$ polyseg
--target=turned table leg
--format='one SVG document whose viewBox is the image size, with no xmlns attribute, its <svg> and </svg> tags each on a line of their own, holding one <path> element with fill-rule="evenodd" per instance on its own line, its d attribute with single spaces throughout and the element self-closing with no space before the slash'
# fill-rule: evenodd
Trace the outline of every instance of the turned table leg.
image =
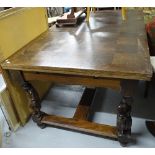
<svg viewBox="0 0 155 155">
<path fill-rule="evenodd" d="M 128 80 L 123 80 L 121 83 L 121 87 L 122 99 L 119 105 L 118 104 L 117 113 L 117 129 L 118 139 L 120 143 L 122 146 L 126 146 L 129 142 L 131 138 L 131 128 L 132 124 L 131 111 L 131 106 L 133 102 L 133 97 L 132 99 L 134 89 L 136 84 L 136 81 Z"/>
<path fill-rule="evenodd" d="M 155 136 L 155 121 L 146 121 L 146 126 L 150 133 L 154 136 Z"/>
<path fill-rule="evenodd" d="M 37 123 L 37 125 L 41 128 L 45 128 L 46 125 L 42 123 L 41 124 L 41 120 L 45 114 L 46 113 L 44 113 L 40 111 L 41 107 L 41 102 L 38 94 L 32 85 L 28 81 L 24 81 L 24 84 L 23 82 L 22 87 L 25 91 L 29 97 L 30 99 L 30 106 L 29 104 L 31 111 L 32 109 L 32 117 L 33 121 Z"/>
<path fill-rule="evenodd" d="M 123 144 L 123 146 L 126 145 L 129 141 L 129 139 L 131 135 L 131 129 L 132 121 L 130 113 L 131 113 L 131 109 L 132 97 L 123 97 L 123 98 L 118 107 L 117 120 L 117 125 L 118 135 L 118 139 L 122 146 Z"/>
</svg>

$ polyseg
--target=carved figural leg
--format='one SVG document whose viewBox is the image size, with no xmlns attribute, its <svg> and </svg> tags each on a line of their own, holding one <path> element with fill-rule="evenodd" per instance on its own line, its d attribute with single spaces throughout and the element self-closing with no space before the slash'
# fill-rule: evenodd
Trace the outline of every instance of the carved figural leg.
<svg viewBox="0 0 155 155">
<path fill-rule="evenodd" d="M 131 137 L 131 128 L 132 124 L 131 113 L 131 104 L 133 103 L 133 99 L 132 97 L 134 88 L 136 83 L 135 82 L 135 81 L 128 80 L 127 82 L 126 80 L 121 82 L 121 87 L 122 99 L 118 107 L 117 112 L 117 123 L 118 139 L 122 146 L 125 146 L 130 141 Z"/>
<path fill-rule="evenodd" d="M 44 128 L 46 125 L 42 123 L 41 122 L 42 117 L 46 114 L 40 111 L 41 107 L 41 104 L 40 99 L 38 94 L 31 84 L 27 81 L 24 81 L 24 83 L 22 85 L 23 88 L 26 92 L 30 99 L 30 108 L 32 111 L 32 117 L 33 121 L 37 123 L 37 124 L 40 128 Z"/>
<path fill-rule="evenodd" d="M 131 108 L 132 98 L 130 97 L 123 97 L 123 98 L 119 106 L 118 107 L 117 122 L 118 135 L 118 139 L 123 146 L 126 145 L 129 141 L 129 140 L 131 133 L 131 129 L 132 121 L 130 113 L 131 113 Z"/>
</svg>

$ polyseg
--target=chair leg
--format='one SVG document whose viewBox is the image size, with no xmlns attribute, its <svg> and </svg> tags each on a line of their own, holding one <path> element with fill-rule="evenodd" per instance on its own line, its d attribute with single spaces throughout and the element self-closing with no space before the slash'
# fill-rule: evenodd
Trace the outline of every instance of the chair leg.
<svg viewBox="0 0 155 155">
<path fill-rule="evenodd" d="M 148 94 L 150 83 L 149 81 L 146 81 L 145 86 L 144 98 L 147 98 L 148 96 Z"/>
</svg>

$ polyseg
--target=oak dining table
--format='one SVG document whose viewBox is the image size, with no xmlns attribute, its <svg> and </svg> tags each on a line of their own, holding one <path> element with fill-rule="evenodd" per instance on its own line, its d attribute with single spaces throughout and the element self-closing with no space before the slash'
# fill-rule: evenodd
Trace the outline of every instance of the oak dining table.
<svg viewBox="0 0 155 155">
<path fill-rule="evenodd" d="M 115 11 L 104 11 L 91 13 L 89 23 L 84 20 L 82 16 L 77 25 L 73 27 L 70 26 L 58 28 L 54 25 L 47 31 L 28 44 L 3 62 L 1 64 L 2 69 L 9 73 L 13 80 L 23 88 L 27 94 L 31 102 L 30 105 L 33 121 L 42 128 L 46 127 L 47 125 L 76 131 L 109 138 L 117 140 L 124 146 L 131 141 L 131 128 L 132 124 L 131 111 L 131 106 L 138 81 L 143 80 L 150 81 L 152 74 L 152 70 L 150 60 L 149 51 L 145 29 L 143 13 L 140 11 L 128 11 L 126 20 L 122 20 L 121 13 L 118 9 Z M 41 102 L 37 92 L 30 82 L 34 80 L 47 81 L 54 83 L 70 85 L 81 85 L 86 87 L 74 114 L 73 118 L 66 118 L 62 116 L 57 116 L 41 111 Z M 95 92 L 97 87 L 101 87 L 113 89 L 119 92 L 123 96 L 119 104 L 116 100 L 117 111 L 116 126 L 95 123 L 88 120 L 91 105 L 95 96 Z"/>
</svg>

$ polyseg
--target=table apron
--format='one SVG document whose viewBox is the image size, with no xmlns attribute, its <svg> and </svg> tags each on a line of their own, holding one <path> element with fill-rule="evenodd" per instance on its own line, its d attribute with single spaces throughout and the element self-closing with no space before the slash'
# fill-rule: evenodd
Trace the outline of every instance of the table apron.
<svg viewBox="0 0 155 155">
<path fill-rule="evenodd" d="M 43 81 L 50 81 L 54 83 L 64 84 L 69 85 L 81 85 L 91 87 L 99 87 L 110 88 L 116 90 L 120 90 L 120 84 L 121 80 L 120 79 L 108 78 L 97 78 L 93 77 L 79 76 L 80 75 L 76 76 L 70 75 L 57 74 L 43 73 L 23 72 L 23 76 L 26 81 L 40 80 Z"/>
</svg>

